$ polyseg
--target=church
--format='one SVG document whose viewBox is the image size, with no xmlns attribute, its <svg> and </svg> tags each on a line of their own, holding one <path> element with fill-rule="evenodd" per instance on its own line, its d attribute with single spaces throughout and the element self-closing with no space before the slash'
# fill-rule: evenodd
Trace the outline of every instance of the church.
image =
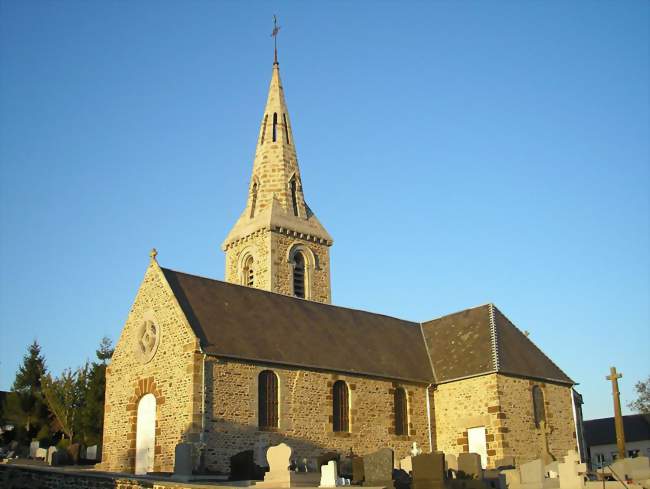
<svg viewBox="0 0 650 489">
<path fill-rule="evenodd" d="M 306 201 L 276 52 L 267 101 L 261 121 L 250 182 L 245 209 L 224 240 L 225 282 L 161 267 L 154 249 L 115 350 L 107 375 L 102 461 L 100 468 L 109 471 L 144 473 L 173 471 L 176 444 L 192 443 L 196 468 L 229 473 L 230 456 L 252 449 L 262 466 L 266 447 L 283 442 L 292 447 L 295 459 L 318 456 L 326 452 L 363 455 L 387 447 L 394 449 L 396 460 L 406 456 L 414 441 L 424 452 L 479 453 L 484 467 L 491 468 L 509 456 L 519 464 L 537 458 L 559 458 L 578 445 L 574 382 L 493 304 L 485 304 L 422 323 L 331 305 L 329 250 L 334 241 Z"/>
</svg>

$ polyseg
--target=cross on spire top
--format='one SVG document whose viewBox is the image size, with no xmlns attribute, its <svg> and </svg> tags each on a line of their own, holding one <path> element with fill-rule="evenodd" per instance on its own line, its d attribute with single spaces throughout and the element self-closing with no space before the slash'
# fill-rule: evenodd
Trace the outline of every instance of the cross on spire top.
<svg viewBox="0 0 650 489">
<path fill-rule="evenodd" d="M 280 63 L 278 63 L 277 48 L 277 36 L 280 30 L 281 26 L 278 25 L 276 15 L 273 16 L 273 21 L 274 27 L 271 35 L 274 39 L 274 64 L 276 65 Z"/>
<path fill-rule="evenodd" d="M 617 372 L 616 367 L 610 367 L 610 375 L 606 377 L 606 380 L 615 381 L 618 379 L 622 378 L 622 374 Z"/>
</svg>

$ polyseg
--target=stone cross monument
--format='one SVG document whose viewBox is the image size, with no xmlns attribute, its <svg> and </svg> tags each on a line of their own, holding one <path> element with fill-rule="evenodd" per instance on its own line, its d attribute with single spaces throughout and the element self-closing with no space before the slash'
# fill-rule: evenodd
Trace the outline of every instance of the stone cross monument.
<svg viewBox="0 0 650 489">
<path fill-rule="evenodd" d="M 612 382 L 612 392 L 614 404 L 616 438 L 619 458 L 621 459 L 625 458 L 625 439 L 623 419 L 622 417 L 620 399 L 620 394 L 618 386 L 618 379 L 623 377 L 619 372 L 618 374 L 615 367 L 610 367 L 610 375 L 605 378 Z"/>
</svg>

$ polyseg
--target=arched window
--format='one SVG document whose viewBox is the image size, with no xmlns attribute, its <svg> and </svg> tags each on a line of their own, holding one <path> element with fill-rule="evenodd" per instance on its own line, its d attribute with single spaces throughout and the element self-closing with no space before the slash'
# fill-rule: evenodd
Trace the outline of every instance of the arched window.
<svg viewBox="0 0 650 489">
<path fill-rule="evenodd" d="M 265 139 L 265 134 L 267 125 L 268 115 L 269 114 L 265 114 L 263 124 L 261 139 L 260 144 L 263 144 Z"/>
<path fill-rule="evenodd" d="M 533 410 L 535 426 L 538 428 L 541 426 L 542 421 L 546 422 L 545 410 L 544 403 L 544 396 L 542 391 L 539 386 L 535 385 L 532 389 Z"/>
<path fill-rule="evenodd" d="M 285 139 L 287 144 L 291 143 L 290 142 L 289 139 L 288 126 L 286 116 L 286 114 L 283 114 L 283 118 L 285 135 Z"/>
<path fill-rule="evenodd" d="M 341 380 L 335 382 L 333 388 L 333 432 L 349 432 L 349 401 L 348 388 L 345 382 Z"/>
<path fill-rule="evenodd" d="M 253 218 L 255 210 L 257 197 L 258 189 L 258 184 L 259 183 L 255 182 L 254 183 L 251 190 L 251 203 L 250 218 Z"/>
<path fill-rule="evenodd" d="M 304 255 L 299 251 L 294 254 L 293 259 L 293 290 L 294 296 L 301 298 L 305 298 L 305 262 Z"/>
<path fill-rule="evenodd" d="M 277 138 L 277 113 L 274 113 L 273 116 L 272 138 L 272 142 L 276 142 Z"/>
<path fill-rule="evenodd" d="M 274 372 L 269 370 L 265 370 L 260 373 L 258 379 L 258 426 L 263 429 L 274 428 L 278 428 L 278 389 L 277 378 Z"/>
<path fill-rule="evenodd" d="M 251 287 L 254 286 L 254 261 L 252 256 L 248 256 L 245 260 L 242 272 L 242 283 L 247 286 Z"/>
<path fill-rule="evenodd" d="M 297 184 L 296 180 L 295 175 L 291 178 L 290 183 L 290 188 L 292 201 L 293 211 L 295 216 L 298 216 L 297 190 Z"/>
<path fill-rule="evenodd" d="M 408 418 L 407 399 L 405 390 L 400 387 L 395 389 L 394 394 L 394 408 L 395 430 L 395 435 L 408 435 Z"/>
</svg>

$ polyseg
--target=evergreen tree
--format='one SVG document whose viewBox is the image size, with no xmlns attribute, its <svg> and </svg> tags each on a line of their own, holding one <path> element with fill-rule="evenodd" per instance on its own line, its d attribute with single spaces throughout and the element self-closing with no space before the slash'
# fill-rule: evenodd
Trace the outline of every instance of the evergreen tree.
<svg viewBox="0 0 650 489">
<path fill-rule="evenodd" d="M 49 437 L 48 411 L 42 395 L 41 377 L 47 372 L 44 358 L 41 354 L 41 348 L 36 339 L 29 347 L 22 364 L 18 369 L 12 389 L 16 394 L 13 402 L 7 404 L 5 416 L 19 427 L 24 428 L 28 439 L 38 438 L 43 439 Z"/>
<path fill-rule="evenodd" d="M 80 414 L 80 432 L 83 433 L 83 441 L 88 445 L 100 443 L 103 429 L 106 376 L 106 368 L 114 350 L 110 339 L 104 337 L 101 342 L 99 348 L 96 353 L 99 362 L 93 362 L 88 373 L 85 396 L 85 403 Z"/>
<path fill-rule="evenodd" d="M 41 378 L 43 395 L 54 418 L 59 426 L 61 431 L 72 441 L 78 431 L 80 423 L 78 414 L 84 406 L 87 387 L 88 372 L 90 368 L 87 362 L 85 365 L 74 372 L 69 369 L 64 370 L 58 378 L 53 379 L 48 373 Z"/>
</svg>

